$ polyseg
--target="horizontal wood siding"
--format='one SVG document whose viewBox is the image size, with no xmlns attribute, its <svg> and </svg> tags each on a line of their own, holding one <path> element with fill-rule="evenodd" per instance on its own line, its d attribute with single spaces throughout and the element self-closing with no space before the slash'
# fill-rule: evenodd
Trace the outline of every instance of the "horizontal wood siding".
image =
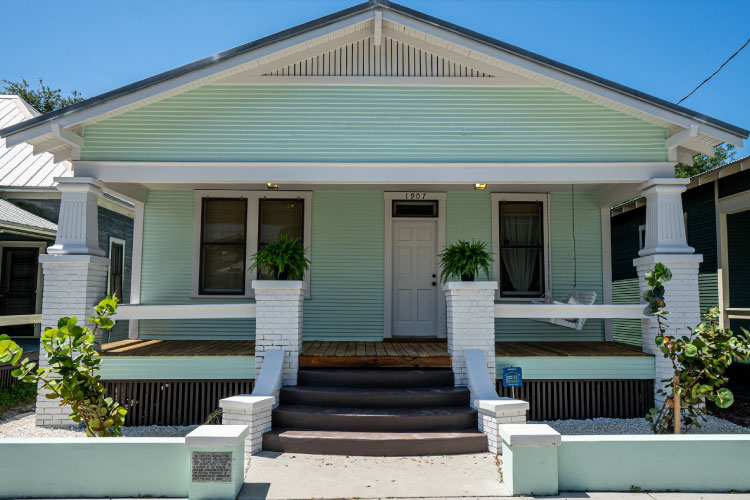
<svg viewBox="0 0 750 500">
<path fill-rule="evenodd" d="M 553 89 L 537 88 L 274 85 L 207 85 L 87 126 L 82 160 L 241 161 L 459 162 L 666 161 L 666 129 Z"/>
<path fill-rule="evenodd" d="M 646 207 L 642 206 L 611 218 L 612 276 L 614 281 L 637 279 L 637 271 L 633 264 L 633 260 L 638 257 L 638 252 L 640 248 L 640 242 L 639 229 L 641 225 L 645 225 L 646 217 Z"/>
<path fill-rule="evenodd" d="M 192 280 L 194 193 L 189 190 L 150 190 L 145 207 L 144 222 L 141 296 L 141 304 L 179 304 L 216 302 L 216 299 L 191 299 Z M 207 319 L 203 320 L 143 320 L 139 322 L 140 337 L 146 339 L 254 339 L 255 320 L 231 319 Z"/>
<path fill-rule="evenodd" d="M 253 379 L 255 375 L 255 356 L 125 356 L 121 357 L 113 356 L 101 357 L 100 374 L 103 379 L 113 380 L 130 379 L 153 379 L 157 380 L 176 379 Z"/>
<path fill-rule="evenodd" d="M 698 277 L 699 295 L 701 314 L 705 312 L 707 308 L 714 307 L 718 307 L 719 302 L 718 278 L 717 273 L 700 273 Z"/>
<path fill-rule="evenodd" d="M 717 273 L 717 243 L 714 183 L 710 183 L 693 188 L 683 193 L 683 209 L 687 214 L 687 244 L 695 248 L 696 253 L 703 255 L 703 261 L 700 265 L 700 273 Z"/>
<path fill-rule="evenodd" d="M 313 198 L 310 290 L 312 299 L 305 301 L 303 330 L 305 340 L 380 340 L 384 336 L 384 197 L 382 192 L 362 191 L 315 191 Z"/>
<path fill-rule="evenodd" d="M 613 319 L 613 340 L 638 346 L 642 345 L 642 329 L 640 320 Z M 640 290 L 637 277 L 615 281 L 612 284 L 612 304 L 640 304 Z"/>
<path fill-rule="evenodd" d="M 557 356 L 553 357 L 496 357 L 496 365 L 498 373 L 502 373 L 502 367 L 514 366 L 521 367 L 523 371 L 523 378 L 528 380 L 537 379 L 653 379 L 655 375 L 655 369 L 654 358 L 649 356 Z"/>
<path fill-rule="evenodd" d="M 600 210 L 597 195 L 589 193 L 575 194 L 577 266 L 577 290 L 582 291 L 597 291 L 597 303 L 601 303 L 602 295 L 602 259 Z M 573 286 L 573 277 L 571 196 L 570 192 L 551 192 L 549 212 L 551 264 L 550 268 L 552 294 L 559 299 L 564 299 Z M 559 341 L 563 340 L 588 341 L 600 341 L 604 339 L 604 320 L 588 319 L 581 331 L 524 319 L 496 319 L 496 339 L 500 341 Z"/>
</svg>

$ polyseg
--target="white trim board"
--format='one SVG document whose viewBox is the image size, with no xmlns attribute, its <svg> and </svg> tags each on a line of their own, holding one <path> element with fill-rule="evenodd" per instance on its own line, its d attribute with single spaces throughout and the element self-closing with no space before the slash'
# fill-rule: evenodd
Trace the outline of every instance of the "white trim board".
<svg viewBox="0 0 750 500">
<path fill-rule="evenodd" d="M 392 201 L 397 200 L 405 200 L 412 201 L 408 197 L 412 192 L 384 192 L 385 207 L 384 212 L 384 301 L 384 338 L 392 338 L 392 316 L 393 306 L 392 302 L 393 290 L 393 228 Z M 445 247 L 446 239 L 445 219 L 447 199 L 447 193 L 421 192 L 419 199 L 413 201 L 438 201 L 438 218 L 421 218 L 417 220 L 437 220 L 437 245 L 438 253 L 442 252 Z M 442 339 L 446 336 L 445 303 L 445 296 L 440 289 L 437 294 L 437 311 L 438 315 L 437 322 L 438 327 L 437 336 Z M 416 220 L 418 219 L 404 218 L 404 220 Z"/>
<path fill-rule="evenodd" d="M 259 223 L 258 218 L 259 200 L 264 199 L 299 199 L 304 201 L 303 224 L 303 243 L 306 248 L 306 257 L 311 260 L 311 220 L 313 191 L 270 191 L 206 190 L 195 190 L 193 230 L 194 235 L 193 245 L 192 287 L 191 292 L 193 298 L 230 299 L 254 298 L 254 291 L 252 287 L 252 282 L 257 276 L 257 271 L 246 271 L 245 278 L 245 295 L 223 295 L 219 294 L 201 295 L 199 291 L 201 217 L 202 199 L 206 197 L 237 198 L 247 199 L 246 229 L 246 251 L 245 262 L 248 268 L 250 257 L 257 252 Z M 311 268 L 305 275 L 306 289 L 306 299 L 311 298 L 310 285 Z"/>
<path fill-rule="evenodd" d="M 536 202 L 542 202 L 543 228 L 543 246 L 544 292 L 542 298 L 546 294 L 551 294 L 551 272 L 550 267 L 551 257 L 549 223 L 549 203 L 550 197 L 548 193 L 491 193 L 492 232 L 493 278 L 498 284 L 494 299 L 506 302 L 527 302 L 536 298 L 533 297 L 521 297 L 517 298 L 501 297 L 500 291 L 501 287 L 500 256 L 500 225 L 499 203 L 503 201 Z"/>
<path fill-rule="evenodd" d="M 5 248 L 12 248 L 37 247 L 39 255 L 46 254 L 46 249 L 51 242 L 35 241 L 0 241 L 0 273 L 2 273 L 3 252 Z M 42 311 L 43 287 L 43 270 L 42 265 L 39 261 L 37 264 L 37 275 L 35 313 L 40 315 Z M 34 337 L 39 338 L 41 331 L 41 324 L 35 324 L 34 331 Z"/>
<path fill-rule="evenodd" d="M 108 249 L 107 258 L 109 259 L 110 263 L 107 270 L 107 287 L 106 291 L 108 295 L 111 289 L 112 249 L 113 244 L 118 244 L 122 245 L 122 259 L 123 285 L 124 285 L 125 266 L 126 258 L 126 243 L 123 239 L 113 236 L 109 236 L 108 241 Z M 122 297 L 118 297 L 118 300 L 122 300 Z"/>
<path fill-rule="evenodd" d="M 478 179 L 489 184 L 525 183 L 530 184 L 610 183 L 615 184 L 645 182 L 653 178 L 674 177 L 674 162 L 622 162 L 498 163 L 373 163 L 269 162 L 165 162 L 89 161 L 74 161 L 76 175 L 95 178 L 102 182 L 121 183 L 215 183 L 256 182 L 265 184 L 271 177 L 274 182 L 340 184 L 353 183 L 376 184 L 468 184 L 467 179 Z"/>
<path fill-rule="evenodd" d="M 142 272 L 143 240 L 145 205 L 141 202 L 134 202 L 133 234 L 132 252 L 131 269 L 131 279 L 130 304 L 139 304 L 141 290 Z M 129 321 L 129 339 L 137 339 L 139 336 L 139 325 L 138 320 Z"/>
</svg>

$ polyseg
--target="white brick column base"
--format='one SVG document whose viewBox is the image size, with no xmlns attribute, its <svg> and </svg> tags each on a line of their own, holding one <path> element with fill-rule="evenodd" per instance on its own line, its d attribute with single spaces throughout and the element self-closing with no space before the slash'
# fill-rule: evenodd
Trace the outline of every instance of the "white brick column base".
<svg viewBox="0 0 750 500">
<path fill-rule="evenodd" d="M 83 324 L 84 319 L 92 315 L 94 306 L 106 296 L 107 271 L 109 262 L 106 258 L 88 255 L 75 255 L 43 254 L 38 257 L 43 269 L 42 331 L 48 327 L 57 328 L 58 318 L 77 316 L 79 324 Z M 48 400 L 40 389 L 37 399 L 36 422 L 38 426 L 76 425 L 66 417 L 70 412 L 69 408 L 59 406 L 59 400 Z M 44 349 L 40 348 L 39 365 L 45 367 L 47 363 Z M 101 332 L 98 332 L 97 341 L 101 341 Z"/>
<path fill-rule="evenodd" d="M 260 373 L 266 349 L 280 348 L 285 350 L 285 358 L 282 377 L 282 385 L 296 385 L 299 366 L 299 357 L 302 347 L 302 336 L 303 304 L 306 285 L 304 281 L 276 281 L 256 280 L 251 283 L 255 291 L 256 309 L 255 368 L 256 381 Z"/>
<path fill-rule="evenodd" d="M 492 382 L 496 381 L 494 299 L 497 282 L 448 282 L 443 287 L 446 299 L 447 333 L 447 348 L 451 357 L 456 386 L 467 386 L 469 382 L 464 354 L 464 350 L 471 349 L 478 349 L 483 351 L 487 362 L 487 366 Z"/>
<path fill-rule="evenodd" d="M 245 445 L 245 453 L 249 455 L 262 451 L 262 437 L 263 433 L 270 431 L 272 426 L 272 410 L 276 399 L 271 396 L 238 395 L 221 400 L 219 404 L 222 411 L 222 425 L 245 425 L 249 427 L 249 433 L 246 438 Z"/>
<path fill-rule="evenodd" d="M 687 327 L 695 327 L 700 321 L 700 310 L 698 280 L 699 265 L 703 259 L 702 255 L 696 254 L 656 254 L 638 258 L 634 260 L 638 275 L 641 298 L 646 290 L 650 289 L 645 280 L 645 273 L 653 268 L 655 264 L 660 262 L 668 267 L 672 273 L 672 278 L 665 286 L 665 310 L 670 312 L 665 319 L 669 326 L 664 333 L 670 337 L 687 335 Z M 659 388 L 663 387 L 662 380 L 672 378 L 674 374 L 670 360 L 665 358 L 655 343 L 655 338 L 659 333 L 657 318 L 642 319 L 642 345 L 643 351 L 654 355 L 655 359 L 655 401 L 658 406 L 663 400 L 656 393 Z"/>
<path fill-rule="evenodd" d="M 478 418 L 478 430 L 486 434 L 488 438 L 488 451 L 495 454 L 502 454 L 502 440 L 499 433 L 499 426 L 505 424 L 526 424 L 527 420 L 527 413 L 529 406 L 528 402 L 509 398 L 503 398 L 496 400 L 483 400 L 475 402 L 479 413 Z"/>
</svg>

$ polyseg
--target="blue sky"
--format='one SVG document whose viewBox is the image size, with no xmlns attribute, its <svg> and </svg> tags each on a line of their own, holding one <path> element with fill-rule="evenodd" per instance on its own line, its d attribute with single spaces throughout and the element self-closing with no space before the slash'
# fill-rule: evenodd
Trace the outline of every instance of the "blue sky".
<svg viewBox="0 0 750 500">
<path fill-rule="evenodd" d="M 135 0 L 124 1 L 78 0 L 36 0 L 32 11 L 26 2 L 9 2 L 2 7 L 6 19 L 0 32 L 0 78 L 14 80 L 44 78 L 46 83 L 67 91 L 75 88 L 87 96 L 92 96 L 358 3 L 344 0 Z M 402 4 L 676 103 L 710 74 L 750 36 L 750 1 L 638 0 L 508 0 L 400 0 Z M 750 130 L 750 45 L 683 105 Z M 750 154 L 749 144 L 737 156 Z"/>
</svg>

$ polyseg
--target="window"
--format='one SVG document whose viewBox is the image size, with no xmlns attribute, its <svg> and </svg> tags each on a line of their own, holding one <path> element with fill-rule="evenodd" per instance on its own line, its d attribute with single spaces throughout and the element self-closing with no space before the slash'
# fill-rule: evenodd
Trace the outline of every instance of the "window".
<svg viewBox="0 0 750 500">
<path fill-rule="evenodd" d="M 108 285 L 107 292 L 109 296 L 116 297 L 122 302 L 124 298 L 123 293 L 123 284 L 125 253 L 125 244 L 124 240 L 113 237 L 109 237 L 109 256 Z"/>
<path fill-rule="evenodd" d="M 253 298 L 252 280 L 268 278 L 258 274 L 256 270 L 249 271 L 250 257 L 267 244 L 277 240 L 283 234 L 292 238 L 299 238 L 307 250 L 309 259 L 312 193 L 308 191 L 195 190 L 192 297 L 220 297 Z M 309 298 L 309 271 L 304 278 L 308 283 L 307 297 Z"/>
<path fill-rule="evenodd" d="M 201 221 L 199 288 L 201 294 L 216 294 L 241 295 L 245 293 L 246 239 L 247 199 L 217 198 L 204 198 L 202 202 Z"/>
<path fill-rule="evenodd" d="M 527 300 L 544 296 L 548 286 L 549 251 L 546 207 L 548 196 L 544 194 L 522 194 L 518 193 L 506 194 L 493 193 L 491 197 L 493 204 L 493 229 L 494 277 L 498 282 L 498 292 L 496 298 L 508 300 Z"/>
<path fill-rule="evenodd" d="M 500 202 L 499 212 L 500 220 L 500 296 L 518 296 L 538 297 L 543 295 L 543 241 L 542 204 L 538 202 Z"/>
<path fill-rule="evenodd" d="M 416 218 L 438 218 L 438 201 L 406 201 L 394 200 L 392 207 L 392 217 L 399 218 L 399 217 Z"/>
<path fill-rule="evenodd" d="M 259 199 L 258 234 L 258 251 L 270 243 L 278 241 L 282 234 L 291 239 L 298 239 L 304 244 L 304 200 L 296 199 Z M 259 279 L 271 279 L 272 277 L 259 271 Z"/>
</svg>

